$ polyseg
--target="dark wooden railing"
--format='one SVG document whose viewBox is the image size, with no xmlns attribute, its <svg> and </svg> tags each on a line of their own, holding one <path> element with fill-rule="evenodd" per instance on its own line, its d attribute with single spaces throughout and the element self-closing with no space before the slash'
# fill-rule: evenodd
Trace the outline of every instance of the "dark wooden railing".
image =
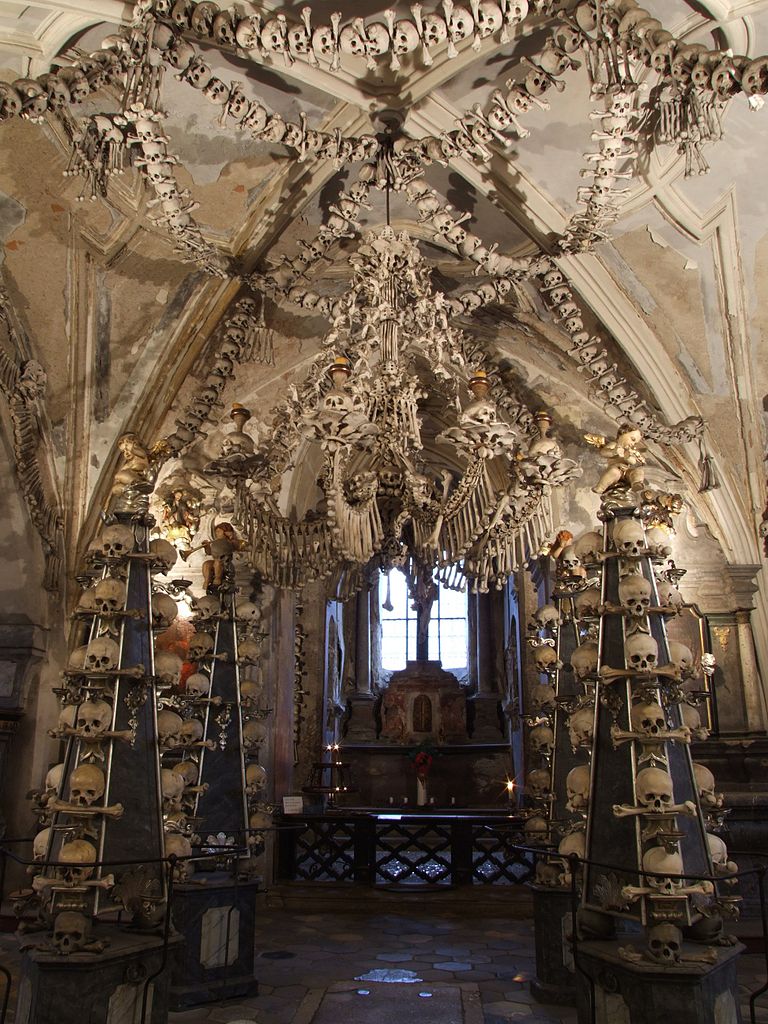
<svg viewBox="0 0 768 1024">
<path fill-rule="evenodd" d="M 336 811 L 320 815 L 285 815 L 278 822 L 278 877 L 285 881 L 350 883 L 373 886 L 400 885 L 445 886 L 522 884 L 533 877 L 534 867 L 532 855 L 514 848 L 514 844 L 523 842 L 522 831 L 523 819 L 503 814 L 405 814 L 371 811 L 349 812 Z"/>
</svg>

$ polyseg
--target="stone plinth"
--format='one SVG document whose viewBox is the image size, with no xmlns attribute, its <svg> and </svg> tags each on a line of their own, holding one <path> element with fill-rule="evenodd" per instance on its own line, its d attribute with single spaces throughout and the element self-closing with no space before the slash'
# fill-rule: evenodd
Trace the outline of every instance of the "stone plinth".
<svg viewBox="0 0 768 1024">
<path fill-rule="evenodd" d="M 717 958 L 715 964 L 693 963 L 680 963 L 668 967 L 644 961 L 637 964 L 623 960 L 618 953 L 618 943 L 590 941 L 579 943 L 577 957 L 578 1024 L 657 1024 L 669 1021 L 679 1024 L 741 1024 L 736 970 L 737 958 L 743 947 L 716 948 Z M 683 953 L 701 953 L 705 947 L 686 943 Z M 594 1017 L 590 1005 L 590 985 L 588 978 L 592 980 L 594 988 Z"/>
<path fill-rule="evenodd" d="M 438 661 L 408 662 L 405 669 L 393 673 L 383 697 L 381 713 L 382 725 L 380 739 L 394 743 L 416 744 L 420 742 L 445 743 L 467 742 L 466 691 L 452 674 L 443 670 Z"/>
<path fill-rule="evenodd" d="M 536 958 L 536 978 L 531 981 L 531 993 L 537 1001 L 548 1004 L 576 1006 L 576 980 L 572 949 L 569 939 L 571 932 L 572 900 L 570 891 L 532 885 L 533 897 Z"/>
<path fill-rule="evenodd" d="M 166 959 L 162 938 L 155 936 L 140 936 L 100 927 L 95 934 L 100 939 L 111 941 L 103 953 L 77 953 L 64 957 L 54 952 L 30 951 L 25 954 L 22 963 L 16 1018 L 16 1024 L 82 1024 L 87 1019 L 105 1024 L 129 1024 L 143 1020 L 147 1024 L 166 1024 L 168 1016 L 169 967 L 181 939 L 174 937 L 170 941 Z M 146 993 L 146 1015 L 141 1017 Z"/>
<path fill-rule="evenodd" d="M 253 976 L 255 918 L 258 883 L 250 882 L 235 883 L 230 876 L 210 876 L 205 884 L 181 884 L 174 887 L 173 900 L 173 923 L 184 939 L 176 952 L 171 974 L 170 1008 L 176 1010 L 220 1000 L 255 995 L 259 987 Z"/>
</svg>

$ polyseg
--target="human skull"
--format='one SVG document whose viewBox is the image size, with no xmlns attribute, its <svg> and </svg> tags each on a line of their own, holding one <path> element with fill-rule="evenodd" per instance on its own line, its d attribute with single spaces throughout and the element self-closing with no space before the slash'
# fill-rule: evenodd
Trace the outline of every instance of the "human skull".
<svg viewBox="0 0 768 1024">
<path fill-rule="evenodd" d="M 262 615 L 261 609 L 254 602 L 246 601 L 237 605 L 237 619 L 247 626 L 256 626 L 261 619 Z"/>
<path fill-rule="evenodd" d="M 496 32 L 501 28 L 503 21 L 503 17 L 501 9 L 496 3 L 491 0 L 483 0 L 478 6 L 475 21 L 475 25 L 477 33 L 481 38 L 485 38 Z"/>
<path fill-rule="evenodd" d="M 188 677 L 186 681 L 186 693 L 191 696 L 196 697 L 207 697 L 210 691 L 211 683 L 210 677 L 204 673 L 196 672 Z"/>
<path fill-rule="evenodd" d="M 619 582 L 618 591 L 620 604 L 629 611 L 630 616 L 634 618 L 641 618 L 647 616 L 651 603 L 652 585 L 644 576 L 632 574 L 623 578 Z"/>
<path fill-rule="evenodd" d="M 649 873 L 647 877 L 647 882 L 650 887 L 666 894 L 672 894 L 676 888 L 680 886 L 680 877 L 683 871 L 683 862 L 681 854 L 676 850 L 670 852 L 663 846 L 655 846 L 647 850 L 642 859 L 643 870 Z"/>
<path fill-rule="evenodd" d="M 182 723 L 179 736 L 180 744 L 183 747 L 189 747 L 202 740 L 204 731 L 203 725 L 197 718 L 192 718 Z"/>
<path fill-rule="evenodd" d="M 179 811 L 181 808 L 181 799 L 185 786 L 185 780 L 180 774 L 173 770 L 161 768 L 161 787 L 163 802 L 163 809 L 166 813 Z"/>
<path fill-rule="evenodd" d="M 653 925 L 648 934 L 648 951 L 652 959 L 662 964 L 673 964 L 679 961 L 682 948 L 682 934 L 679 928 L 668 922 Z"/>
<path fill-rule="evenodd" d="M 637 557 L 646 549 L 645 536 L 643 527 L 637 520 L 630 518 L 616 520 L 613 528 L 612 535 L 615 550 L 623 557 Z"/>
<path fill-rule="evenodd" d="M 549 770 L 538 768 L 529 772 L 526 777 L 526 793 L 535 799 L 545 799 L 551 794 L 551 774 Z"/>
<path fill-rule="evenodd" d="M 177 551 L 173 544 L 163 538 L 158 538 L 151 541 L 149 545 L 149 551 L 153 558 L 154 563 L 153 571 L 165 574 L 172 569 L 176 562 L 178 557 Z"/>
<path fill-rule="evenodd" d="M 175 712 L 165 709 L 158 713 L 157 719 L 158 739 L 160 750 L 170 750 L 180 746 L 180 738 L 183 722 L 180 716 Z"/>
<path fill-rule="evenodd" d="M 555 694 L 554 689 L 551 685 L 545 684 L 537 684 L 532 688 L 531 695 L 531 704 L 533 709 L 538 712 L 545 712 L 554 710 L 555 706 Z"/>
<path fill-rule="evenodd" d="M 46 774 L 45 783 L 45 797 L 50 798 L 57 796 L 61 788 L 64 775 L 64 764 L 62 763 L 53 766 Z"/>
<path fill-rule="evenodd" d="M 673 793 L 672 780 L 667 772 L 655 767 L 641 769 L 636 778 L 635 787 L 639 804 L 650 811 L 661 812 L 673 804 Z"/>
<path fill-rule="evenodd" d="M 582 680 L 595 674 L 597 670 L 598 654 L 598 644 L 594 641 L 587 641 L 583 643 L 572 653 L 570 661 L 575 675 L 578 680 Z"/>
<path fill-rule="evenodd" d="M 267 733 L 266 727 L 262 721 L 257 719 L 251 719 L 244 724 L 242 733 L 243 741 L 243 745 L 249 753 L 255 752 L 266 737 Z"/>
<path fill-rule="evenodd" d="M 179 834 L 171 833 L 165 835 L 164 840 L 165 856 L 178 858 L 179 863 L 175 864 L 173 870 L 173 876 L 175 880 L 183 881 L 194 872 L 194 865 L 189 859 L 193 854 L 192 846 L 188 838 Z"/>
<path fill-rule="evenodd" d="M 206 633 L 195 633 L 190 640 L 189 645 L 189 652 L 190 660 L 198 662 L 208 657 L 212 654 L 214 645 L 211 636 Z"/>
<path fill-rule="evenodd" d="M 81 672 L 85 670 L 85 661 L 88 650 L 88 645 L 83 645 L 74 649 L 70 654 L 67 667 L 69 672 Z"/>
<path fill-rule="evenodd" d="M 601 596 L 600 589 L 596 586 L 591 586 L 574 597 L 574 605 L 576 618 L 580 619 L 596 617 L 598 615 L 601 602 Z"/>
<path fill-rule="evenodd" d="M 626 638 L 624 644 L 624 650 L 627 667 L 635 671 L 646 672 L 651 672 L 655 670 L 658 664 L 658 646 L 656 640 L 648 634 L 636 632 Z"/>
<path fill-rule="evenodd" d="M 595 711 L 592 706 L 585 706 L 574 711 L 568 718 L 568 728 L 571 744 L 574 751 L 583 748 L 591 747 L 593 736 Z"/>
<path fill-rule="evenodd" d="M 155 676 L 159 683 L 164 686 L 176 686 L 179 684 L 183 666 L 183 662 L 181 658 L 171 651 L 164 650 L 156 653 L 154 658 Z"/>
<path fill-rule="evenodd" d="M 647 546 L 653 553 L 659 557 L 665 558 L 670 556 L 672 551 L 669 541 L 669 536 L 664 530 L 659 527 L 652 527 L 647 530 L 646 537 Z"/>
<path fill-rule="evenodd" d="M 549 825 L 546 819 L 536 815 L 526 820 L 523 830 L 526 842 L 530 845 L 537 845 L 546 843 L 549 833 Z"/>
<path fill-rule="evenodd" d="M 222 11 L 215 16 L 213 20 L 212 33 L 214 40 L 221 45 L 226 46 L 234 46 L 236 42 L 235 29 L 232 12 L 226 11 Z"/>
<path fill-rule="evenodd" d="M 706 739 L 709 735 L 709 730 L 703 725 L 700 713 L 698 709 L 686 703 L 680 704 L 682 724 L 690 729 L 691 733 L 695 739 L 702 740 Z"/>
<path fill-rule="evenodd" d="M 578 765 L 570 770 L 566 778 L 566 787 L 568 799 L 566 806 L 570 811 L 579 811 L 586 810 L 589 802 L 590 780 L 590 770 L 588 765 Z"/>
<path fill-rule="evenodd" d="M 428 47 L 434 47 L 440 45 L 447 40 L 448 32 L 445 20 L 439 14 L 433 13 L 425 16 L 422 21 L 422 31 L 424 43 Z"/>
<path fill-rule="evenodd" d="M 75 884 L 88 880 L 93 872 L 93 866 L 96 861 L 96 850 L 93 845 L 85 840 L 77 839 L 62 844 L 58 856 L 61 866 L 56 869 L 58 875 L 64 881 Z"/>
<path fill-rule="evenodd" d="M 697 790 L 700 801 L 703 806 L 709 808 L 714 808 L 721 807 L 723 802 L 722 794 L 715 794 L 715 787 L 716 783 L 713 773 L 704 765 L 694 761 L 693 766 L 694 777 Z"/>
<path fill-rule="evenodd" d="M 256 664 L 260 660 L 261 654 L 261 644 L 253 640 L 244 640 L 239 643 L 238 648 L 238 662 L 241 664 Z"/>
<path fill-rule="evenodd" d="M 48 849 L 52 833 L 52 829 L 48 827 L 38 832 L 33 841 L 33 860 L 37 862 L 47 859 Z"/>
<path fill-rule="evenodd" d="M 683 597 L 679 589 L 669 582 L 665 580 L 657 580 L 657 588 L 658 598 L 661 606 L 678 611 L 683 607 Z"/>
<path fill-rule="evenodd" d="M 537 609 L 533 616 L 537 628 L 542 629 L 549 629 L 557 626 L 560 621 L 559 610 L 552 604 L 548 603 Z"/>
<path fill-rule="evenodd" d="M 182 779 L 185 787 L 197 785 L 199 771 L 199 765 L 195 762 L 191 760 L 176 763 L 171 770 Z"/>
<path fill-rule="evenodd" d="M 571 576 L 583 576 L 584 572 L 581 561 L 576 552 L 573 544 L 565 547 L 557 560 L 558 570 L 562 575 Z"/>
<path fill-rule="evenodd" d="M 632 706 L 630 714 L 633 732 L 642 733 L 650 737 L 659 735 L 667 731 L 667 723 L 665 713 L 660 704 L 653 702 L 644 702 Z"/>
<path fill-rule="evenodd" d="M 534 752 L 544 755 L 551 754 L 554 744 L 554 735 L 553 731 L 549 726 L 543 725 L 539 725 L 532 728 L 529 736 L 531 748 Z"/>
<path fill-rule="evenodd" d="M 58 954 L 64 956 L 79 952 L 83 947 L 89 943 L 90 922 L 82 913 L 71 911 L 63 911 L 56 916 L 53 927 L 52 943 Z"/>
<path fill-rule="evenodd" d="M 241 699 L 244 705 L 248 706 L 256 703 L 263 690 L 263 680 L 260 678 L 256 680 L 247 680 L 241 683 L 240 689 Z"/>
<path fill-rule="evenodd" d="M 212 596 L 205 596 L 194 601 L 194 612 L 197 623 L 211 623 L 220 613 L 221 607 L 221 603 L 219 598 Z"/>
<path fill-rule="evenodd" d="M 100 637 L 91 641 L 87 646 L 87 652 L 85 656 L 85 671 L 93 673 L 104 673 L 116 670 L 118 666 L 120 652 L 117 642 L 107 637 Z"/>
<path fill-rule="evenodd" d="M 178 607 L 175 601 L 170 595 L 160 592 L 153 591 L 152 595 L 151 604 L 152 626 L 156 629 L 165 629 L 169 627 L 177 617 L 178 613 Z"/>
<path fill-rule="evenodd" d="M 119 580 L 108 577 L 98 581 L 92 591 L 92 608 L 98 615 L 109 615 L 123 609 L 125 605 L 127 587 L 125 583 Z"/>
<path fill-rule="evenodd" d="M 473 19 L 469 11 L 460 6 L 454 6 L 448 19 L 448 35 L 453 43 L 459 42 L 469 37 L 473 33 L 474 25 Z"/>
<path fill-rule="evenodd" d="M 419 34 L 415 26 L 409 20 L 401 19 L 396 22 L 393 29 L 392 42 L 392 50 L 395 55 L 400 56 L 414 51 L 419 46 Z M 396 69 L 396 61 L 392 64 Z"/>
<path fill-rule="evenodd" d="M 246 794 L 250 797 L 258 796 L 266 788 L 267 782 L 267 774 L 265 770 L 261 765 L 255 764 L 247 765 L 246 772 Z"/>
<path fill-rule="evenodd" d="M 555 650 L 547 644 L 535 649 L 534 654 L 534 660 L 537 671 L 549 674 L 554 672 L 559 666 L 559 662 Z"/>
<path fill-rule="evenodd" d="M 104 795 L 106 784 L 103 771 L 95 765 L 83 764 L 75 768 L 70 778 L 70 803 L 84 807 L 93 805 Z"/>
<path fill-rule="evenodd" d="M 134 532 L 130 527 L 118 524 L 104 527 L 99 539 L 99 548 L 104 558 L 124 560 L 135 548 L 135 539 Z"/>
<path fill-rule="evenodd" d="M 563 837 L 558 846 L 558 854 L 565 857 L 575 855 L 582 860 L 586 857 L 586 837 L 584 831 L 575 831 Z"/>
<path fill-rule="evenodd" d="M 109 729 L 112 719 L 112 706 L 105 701 L 89 699 L 82 703 L 77 710 L 76 727 L 82 738 L 89 739 L 96 739 Z"/>
<path fill-rule="evenodd" d="M 680 673 L 681 679 L 689 679 L 695 674 L 694 669 L 694 658 L 693 654 L 688 646 L 680 642 L 669 640 L 668 645 L 670 664 Z"/>
</svg>

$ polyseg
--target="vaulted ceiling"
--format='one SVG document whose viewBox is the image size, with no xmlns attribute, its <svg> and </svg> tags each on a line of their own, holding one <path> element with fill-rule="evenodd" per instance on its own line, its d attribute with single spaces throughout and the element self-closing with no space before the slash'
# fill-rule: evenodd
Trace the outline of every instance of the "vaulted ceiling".
<svg viewBox="0 0 768 1024">
<path fill-rule="evenodd" d="M 195 202 L 194 220 L 226 270 L 221 276 L 182 259 L 165 224 L 151 222 L 150 192 L 136 167 L 110 177 L 105 193 L 92 200 L 81 176 L 72 176 L 67 135 L 55 117 L 37 123 L 17 117 L 0 122 L 0 254 L 18 360 L 35 358 L 49 380 L 41 413 L 41 459 L 47 484 L 64 512 L 66 549 L 74 554 L 84 524 L 96 521 L 116 460 L 115 439 L 130 428 L 150 443 L 173 431 L 175 419 L 199 386 L 217 346 L 217 329 L 259 273 L 300 252 L 299 240 L 311 240 L 360 169 L 313 153 L 300 162 L 284 143 L 256 140 L 169 68 L 159 101 L 176 179 Z M 703 416 L 705 449 L 714 459 L 721 487 L 698 494 L 699 441 L 654 446 L 656 482 L 689 492 L 692 512 L 717 536 L 727 561 L 742 565 L 760 561 L 759 523 L 765 500 L 764 447 L 768 384 L 766 285 L 768 281 L 768 227 L 764 169 L 768 160 L 767 112 L 738 95 L 726 106 L 723 141 L 703 149 L 710 173 L 685 177 L 685 159 L 673 145 L 646 147 L 616 197 L 620 213 L 606 239 L 585 252 L 558 252 L 558 242 L 572 217 L 585 209 L 579 198 L 601 99 L 591 96 L 584 51 L 570 55 L 580 63 L 521 118 L 530 135 L 491 140 L 488 161 L 455 154 L 426 168 L 426 182 L 481 241 L 515 260 L 555 254 L 583 310 L 587 329 L 601 333 L 612 360 L 662 424 Z M 394 111 L 403 138 L 416 140 L 450 131 L 477 104 L 484 109 L 507 80 L 522 82 L 545 43 L 548 15 L 532 12 L 502 41 L 500 32 L 458 43 L 455 57 L 437 45 L 426 67 L 419 50 L 402 56 L 399 69 L 344 53 L 338 70 L 276 55 L 244 55 L 189 35 L 216 75 L 286 120 L 345 137 L 377 133 Z M 506 298 L 456 320 L 486 347 L 528 407 L 548 405 L 570 456 L 591 462 L 578 443 L 584 431 L 612 432 L 613 424 L 569 353 L 571 342 L 530 280 L 514 281 Z M 7 0 L 0 4 L 0 82 L 32 77 L 95 50 L 133 16 L 132 6 L 111 0 L 63 0 L 30 4 Z M 222 421 L 183 455 L 189 469 L 197 469 L 217 453 L 233 401 L 252 408 L 256 432 L 268 433 L 271 412 L 316 353 L 329 323 L 315 311 L 295 308 L 272 288 L 263 309 L 276 348 L 274 365 L 246 361 L 225 388 Z M 678 39 L 753 57 L 768 52 L 768 0 L 645 0 L 645 8 Z M 391 200 L 390 221 L 418 238 L 441 290 L 459 293 L 490 279 L 419 217 L 413 203 L 397 192 Z M 347 256 L 355 242 L 335 241 L 315 279 L 339 293 L 348 277 Z M 311 8 L 314 25 L 340 6 L 342 16 L 385 20 L 383 4 L 339 5 L 324 1 Z M 78 115 L 119 111 L 120 91 L 113 83 L 90 95 Z M 385 223 L 385 196 L 375 190 L 360 217 L 362 230 Z M 563 515 L 589 526 L 584 497 L 573 496 Z M 643 100 L 655 83 L 652 71 L 641 74 Z"/>
</svg>

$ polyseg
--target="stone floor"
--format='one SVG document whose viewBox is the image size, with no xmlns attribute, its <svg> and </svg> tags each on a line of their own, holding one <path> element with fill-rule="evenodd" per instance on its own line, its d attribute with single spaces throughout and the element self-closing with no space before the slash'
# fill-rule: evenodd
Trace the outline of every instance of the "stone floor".
<svg viewBox="0 0 768 1024">
<path fill-rule="evenodd" d="M 403 907 L 337 912 L 268 908 L 260 913 L 256 939 L 256 975 L 261 986 L 257 998 L 214 1004 L 170 1016 L 170 1024 L 252 1024 L 398 1024 L 398 1017 L 406 1024 L 572 1024 L 576 1019 L 575 1010 L 535 1003 L 528 984 L 534 970 L 532 922 L 503 916 L 485 917 L 482 921 L 466 908 L 447 908 L 427 902 L 414 904 L 412 896 Z M 763 956 L 752 954 L 741 957 L 742 1000 L 764 981 Z M 0 958 L 15 974 L 19 959 L 13 936 L 0 936 Z M 760 1000 L 757 1022 L 768 1024 L 768 994 Z"/>
</svg>

